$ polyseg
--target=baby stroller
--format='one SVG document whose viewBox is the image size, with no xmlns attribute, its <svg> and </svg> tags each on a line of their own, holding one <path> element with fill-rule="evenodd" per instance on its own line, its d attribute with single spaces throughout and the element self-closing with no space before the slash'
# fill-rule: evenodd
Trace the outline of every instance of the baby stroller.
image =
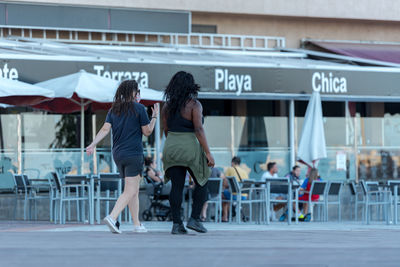
<svg viewBox="0 0 400 267">
<path fill-rule="evenodd" d="M 147 182 L 146 187 L 146 193 L 148 196 L 151 203 L 149 208 L 143 211 L 142 216 L 145 221 L 152 221 L 155 216 L 158 221 L 162 221 L 171 220 L 172 217 L 168 199 L 169 199 L 169 194 L 171 189 L 170 184 L 158 183 L 154 182 L 151 178 L 144 174 L 145 181 Z"/>
</svg>

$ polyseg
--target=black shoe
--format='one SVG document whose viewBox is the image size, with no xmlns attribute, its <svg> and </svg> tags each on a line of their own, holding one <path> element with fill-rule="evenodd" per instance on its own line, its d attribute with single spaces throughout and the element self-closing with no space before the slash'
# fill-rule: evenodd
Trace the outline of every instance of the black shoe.
<svg viewBox="0 0 400 267">
<path fill-rule="evenodd" d="M 201 220 L 197 220 L 191 217 L 188 222 L 186 227 L 197 232 L 202 233 L 207 233 L 207 230 L 200 221 Z"/>
<path fill-rule="evenodd" d="M 175 223 L 174 222 L 171 233 L 172 234 L 182 235 L 187 234 L 187 231 L 182 223 L 181 224 Z"/>
</svg>

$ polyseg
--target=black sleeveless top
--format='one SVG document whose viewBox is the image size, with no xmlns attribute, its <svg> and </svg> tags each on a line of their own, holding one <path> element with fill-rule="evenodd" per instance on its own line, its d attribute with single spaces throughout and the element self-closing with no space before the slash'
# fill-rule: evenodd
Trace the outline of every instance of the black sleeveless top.
<svg viewBox="0 0 400 267">
<path fill-rule="evenodd" d="M 169 116 L 167 120 L 168 130 L 172 132 L 194 132 L 194 125 L 192 121 L 184 118 L 183 117 L 179 111 L 175 113 L 174 116 Z"/>
</svg>

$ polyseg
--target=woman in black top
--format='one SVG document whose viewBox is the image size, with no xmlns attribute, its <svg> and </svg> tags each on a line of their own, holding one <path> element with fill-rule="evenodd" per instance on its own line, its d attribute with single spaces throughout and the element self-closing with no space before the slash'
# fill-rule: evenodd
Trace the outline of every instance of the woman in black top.
<svg viewBox="0 0 400 267">
<path fill-rule="evenodd" d="M 86 149 L 88 155 L 93 154 L 95 147 L 112 129 L 113 137 L 113 147 L 112 151 L 114 159 L 121 177 L 125 179 L 125 186 L 124 191 L 118 199 L 110 215 L 105 217 L 104 221 L 113 233 L 121 233 L 117 219 L 119 215 L 125 208 L 128 205 L 134 224 L 134 232 L 147 232 L 146 228 L 139 222 L 139 202 L 138 197 L 140 181 L 143 170 L 143 156 L 142 135 L 148 136 L 153 132 L 160 105 L 156 104 L 152 109 L 152 119 L 150 122 L 144 106 L 135 101 L 139 96 L 138 83 L 134 80 L 126 80 L 121 83 L 116 92 L 112 106 L 107 115 L 105 123 L 93 141 Z"/>
<path fill-rule="evenodd" d="M 188 228 L 201 233 L 207 232 L 207 230 L 202 224 L 200 220 L 200 213 L 206 198 L 206 183 L 210 173 L 209 167 L 214 167 L 214 159 L 210 152 L 202 124 L 202 104 L 197 100 L 197 96 L 199 89 L 199 85 L 195 84 L 193 76 L 189 73 L 181 71 L 173 76 L 165 91 L 166 103 L 163 108 L 162 113 L 164 132 L 167 137 L 164 147 L 163 154 L 163 159 L 166 183 L 170 179 L 172 184 L 170 195 L 170 204 L 172 212 L 173 222 L 172 234 L 186 234 L 187 232 L 181 219 L 181 212 L 182 195 L 185 183 L 187 172 L 189 172 L 196 185 L 193 194 L 193 204 L 192 213 L 187 224 Z"/>
</svg>

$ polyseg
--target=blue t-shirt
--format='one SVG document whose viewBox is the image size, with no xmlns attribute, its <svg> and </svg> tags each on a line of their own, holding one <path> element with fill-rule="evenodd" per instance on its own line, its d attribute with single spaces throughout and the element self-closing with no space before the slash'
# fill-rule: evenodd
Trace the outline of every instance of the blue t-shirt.
<svg viewBox="0 0 400 267">
<path fill-rule="evenodd" d="M 145 108 L 142 104 L 136 103 L 132 103 L 135 112 L 131 111 L 127 114 L 122 114 L 119 116 L 112 112 L 110 108 L 106 118 L 106 122 L 110 123 L 112 127 L 113 141 L 113 156 L 116 161 L 120 160 L 125 158 L 143 155 L 142 135 L 142 131 L 141 127 L 149 124 L 150 122 Z"/>
</svg>

